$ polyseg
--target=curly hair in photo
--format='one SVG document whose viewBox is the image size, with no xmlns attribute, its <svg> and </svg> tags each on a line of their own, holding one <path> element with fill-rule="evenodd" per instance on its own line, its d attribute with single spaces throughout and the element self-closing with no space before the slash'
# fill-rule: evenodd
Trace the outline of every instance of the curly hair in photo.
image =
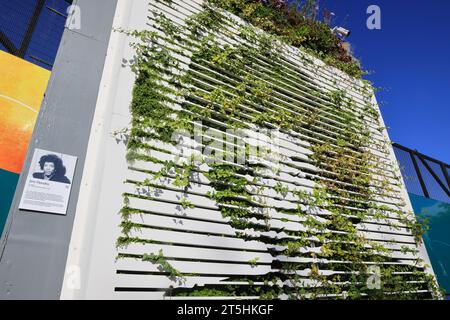
<svg viewBox="0 0 450 320">
<path fill-rule="evenodd" d="M 52 163 L 54 168 L 51 175 L 46 175 L 45 172 L 36 172 L 33 174 L 33 178 L 38 179 L 50 180 L 50 181 L 62 183 L 69 184 L 71 183 L 69 179 L 65 176 L 66 172 L 66 167 L 65 167 L 61 158 L 53 154 L 48 154 L 41 157 L 39 161 L 40 170 L 45 171 L 45 167 L 46 163 Z"/>
<path fill-rule="evenodd" d="M 39 163 L 41 170 L 44 170 L 44 167 L 45 163 L 53 163 L 55 167 L 55 175 L 58 176 L 65 176 L 66 172 L 66 169 L 62 161 L 58 156 L 51 154 L 47 155 L 45 155 L 41 157 Z"/>
</svg>

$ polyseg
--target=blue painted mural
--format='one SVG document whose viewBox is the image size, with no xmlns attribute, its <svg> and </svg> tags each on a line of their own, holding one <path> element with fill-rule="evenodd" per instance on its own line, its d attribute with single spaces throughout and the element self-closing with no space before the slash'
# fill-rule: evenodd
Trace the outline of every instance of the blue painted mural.
<svg viewBox="0 0 450 320">
<path fill-rule="evenodd" d="M 450 204 L 430 199 L 410 193 L 409 194 L 415 213 L 423 217 L 428 218 L 429 225 L 429 229 L 423 238 L 435 273 L 438 279 L 439 285 L 445 289 L 447 293 L 450 292 L 450 208 Z"/>
<path fill-rule="evenodd" d="M 48 70 L 52 69 L 62 37 L 67 16 L 67 10 L 73 0 L 24 0 L 18 1 L 0 0 L 0 50 Z M 5 166 L 0 163 L 0 236 L 2 232 L 19 177 L 20 169 L 12 170 L 9 166 Z M 5 140 L 5 131 L 1 132 L 6 126 L 5 114 L 0 114 L 0 159 L 9 156 L 7 148 L 2 148 L 10 142 Z M 40 100 L 34 109 L 38 110 L 42 99 L 42 94 L 37 95 L 34 91 L 25 86 L 24 81 L 17 81 L 13 84 L 18 91 L 22 90 L 24 95 L 36 95 Z M 26 144 L 22 147 L 27 150 L 28 140 L 21 139 L 21 135 L 17 134 L 17 145 Z M 4 82 L 8 81 L 7 71 L 2 69 L 0 75 Z M 3 112 L 8 111 L 6 102 L 5 98 L 0 102 Z M 7 94 L 4 85 L 0 90 L 0 94 L 4 98 Z M 34 126 L 34 120 L 29 125 L 31 131 Z M 19 112 L 15 116 L 20 117 Z M 35 86 L 41 87 L 41 84 Z"/>
</svg>

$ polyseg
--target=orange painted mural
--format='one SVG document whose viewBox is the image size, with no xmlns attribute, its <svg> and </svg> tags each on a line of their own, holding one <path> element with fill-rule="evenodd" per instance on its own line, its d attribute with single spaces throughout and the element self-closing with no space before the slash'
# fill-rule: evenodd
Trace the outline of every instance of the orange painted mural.
<svg viewBox="0 0 450 320">
<path fill-rule="evenodd" d="M 0 169 L 16 173 L 21 173 L 24 160 L 46 88 L 50 75 L 49 71 L 9 54 L 0 51 Z"/>
</svg>

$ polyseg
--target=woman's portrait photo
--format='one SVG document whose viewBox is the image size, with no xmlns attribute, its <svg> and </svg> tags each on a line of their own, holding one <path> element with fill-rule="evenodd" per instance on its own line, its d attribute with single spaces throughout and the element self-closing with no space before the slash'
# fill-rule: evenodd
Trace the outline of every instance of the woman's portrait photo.
<svg viewBox="0 0 450 320">
<path fill-rule="evenodd" d="M 66 176 L 66 168 L 63 163 L 62 159 L 56 155 L 52 154 L 48 154 L 41 157 L 39 161 L 39 166 L 42 172 L 37 172 L 33 173 L 33 178 L 38 179 L 45 180 L 67 184 L 71 184 L 70 180 Z"/>
</svg>

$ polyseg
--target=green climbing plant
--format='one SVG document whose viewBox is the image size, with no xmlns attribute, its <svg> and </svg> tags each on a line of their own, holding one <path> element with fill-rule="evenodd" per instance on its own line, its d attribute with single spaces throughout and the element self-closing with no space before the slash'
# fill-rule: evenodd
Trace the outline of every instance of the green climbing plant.
<svg viewBox="0 0 450 320">
<path fill-rule="evenodd" d="M 238 238 L 265 244 L 272 259 L 271 272 L 250 276 L 230 276 L 228 282 L 248 282 L 247 286 L 237 285 L 182 287 L 172 289 L 169 295 L 190 296 L 212 295 L 225 296 L 258 296 L 262 299 L 288 298 L 293 299 L 335 298 L 360 299 L 406 299 L 439 296 L 434 278 L 425 272 L 425 266 L 417 259 L 418 265 L 398 264 L 391 247 L 367 236 L 366 225 L 377 220 L 386 228 L 407 228 L 418 244 L 426 228 L 409 213 L 405 213 L 404 204 L 398 201 L 386 206 L 378 199 L 389 197 L 395 199 L 398 178 L 392 174 L 392 166 L 383 167 L 373 149 L 387 154 L 389 150 L 384 141 L 374 143 L 371 129 L 378 120 L 378 112 L 370 102 L 372 93 L 368 84 L 354 90 L 363 96 L 358 106 L 349 92 L 334 84 L 335 90 L 319 88 L 310 76 L 284 58 L 283 42 L 325 52 L 324 61 L 354 69 L 348 73 L 357 77 L 356 66 L 343 59 L 338 60 L 339 48 L 326 27 L 311 20 L 300 22 L 294 16 L 284 28 L 280 23 L 284 19 L 270 6 L 258 1 L 205 1 L 203 10 L 187 19 L 184 26 L 178 25 L 159 12 L 154 12 L 151 21 L 154 31 L 121 31 L 135 38 L 136 58 L 132 66 L 136 79 L 131 107 L 132 121 L 129 133 L 127 160 L 150 162 L 159 166 L 160 170 L 147 172 L 152 178 L 134 184 L 138 187 L 157 189 L 161 179 L 170 178 L 172 188 L 183 193 L 178 204 L 185 210 L 196 208 L 188 197 L 194 174 L 204 174 L 212 191 L 205 195 L 216 204 L 222 216 L 235 231 Z M 308 158 L 302 160 L 301 170 L 293 164 L 298 157 L 281 157 L 281 168 L 268 167 L 262 160 L 263 152 L 258 150 L 257 159 L 240 164 L 223 161 L 210 162 L 208 156 L 184 161 L 162 160 L 151 153 L 168 153 L 166 149 L 148 142 L 156 140 L 168 146 L 175 146 L 174 135 L 181 130 L 193 135 L 196 122 L 201 122 L 200 133 L 205 138 L 210 128 L 225 134 L 228 128 L 247 130 L 263 129 L 276 130 L 287 136 L 300 135 L 312 152 Z M 129 207 L 129 197 L 137 195 L 125 194 L 121 225 L 123 234 L 116 243 L 120 248 L 135 242 L 148 243 L 152 242 L 130 236 L 131 231 L 146 227 L 132 222 L 132 215 L 147 213 Z M 173 278 L 181 278 L 185 275 L 171 266 L 161 251 L 157 254 L 144 254 L 141 259 L 158 265 Z M 231 11 L 269 33 L 265 33 L 250 25 L 236 25 L 230 30 L 233 23 L 220 9 Z M 250 155 L 250 147 L 237 145 L 226 152 L 234 157 L 243 152 L 247 160 Z M 314 182 L 314 188 L 302 186 L 303 181 L 292 183 L 280 178 L 282 174 Z M 374 287 L 369 285 L 374 265 L 380 272 L 380 284 Z M 206 139 L 198 146 L 200 155 L 213 145 L 212 139 Z M 418 255 L 415 247 L 402 248 L 402 254 Z M 272 189 L 275 194 L 276 207 L 267 203 Z M 257 257 L 246 262 L 256 268 L 261 260 Z M 279 227 L 281 222 L 297 227 Z M 262 182 L 278 180 L 271 186 Z M 302 171 L 302 178 L 291 173 Z"/>
</svg>

